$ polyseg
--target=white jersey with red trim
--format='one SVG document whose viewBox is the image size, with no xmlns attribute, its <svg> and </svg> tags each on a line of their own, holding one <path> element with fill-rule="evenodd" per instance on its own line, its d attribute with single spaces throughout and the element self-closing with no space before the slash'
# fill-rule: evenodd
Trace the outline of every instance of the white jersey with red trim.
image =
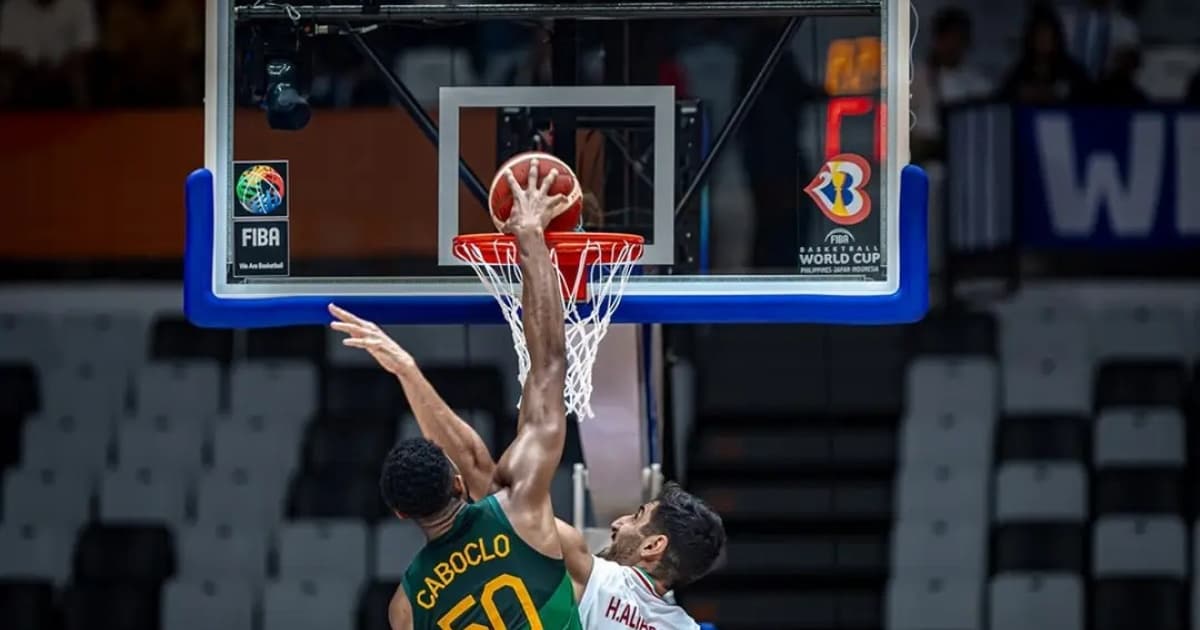
<svg viewBox="0 0 1200 630">
<path fill-rule="evenodd" d="M 699 626 L 675 601 L 669 592 L 664 598 L 656 593 L 650 581 L 637 569 L 621 565 L 598 557 L 594 557 L 593 567 L 578 607 L 584 630 L 698 630 Z"/>
</svg>

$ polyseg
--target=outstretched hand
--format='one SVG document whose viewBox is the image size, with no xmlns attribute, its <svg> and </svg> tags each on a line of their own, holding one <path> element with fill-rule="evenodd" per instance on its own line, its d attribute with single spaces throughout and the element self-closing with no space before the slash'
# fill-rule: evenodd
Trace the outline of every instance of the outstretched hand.
<svg viewBox="0 0 1200 630">
<path fill-rule="evenodd" d="M 569 204 L 567 196 L 560 194 L 550 196 L 549 191 L 559 174 L 558 168 L 553 168 L 539 183 L 538 158 L 531 158 L 526 185 L 524 188 L 518 184 L 511 168 L 503 171 L 513 198 L 512 211 L 505 222 L 496 221 L 498 230 L 514 235 L 520 232 L 543 229 L 557 216 L 567 209 Z"/>
<path fill-rule="evenodd" d="M 343 345 L 365 350 L 387 371 L 398 376 L 401 371 L 415 366 L 415 359 L 389 336 L 375 323 L 361 318 L 333 304 L 329 304 L 328 310 L 339 321 L 331 322 L 331 329 L 350 335 L 343 340 Z"/>
</svg>

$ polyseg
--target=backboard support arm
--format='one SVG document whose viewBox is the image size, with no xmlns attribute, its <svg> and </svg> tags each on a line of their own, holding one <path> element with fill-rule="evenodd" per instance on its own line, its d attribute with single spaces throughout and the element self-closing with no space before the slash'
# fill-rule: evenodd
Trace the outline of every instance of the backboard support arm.
<svg viewBox="0 0 1200 630">
<path fill-rule="evenodd" d="M 344 22 L 342 26 L 343 31 L 350 39 L 357 50 L 372 64 L 413 121 L 436 149 L 439 141 L 439 132 L 437 126 L 410 90 L 359 32 Z M 461 156 L 459 162 L 459 176 L 470 192 L 485 210 L 489 208 L 488 199 L 488 192 L 479 178 Z"/>
<path fill-rule="evenodd" d="M 675 213 L 676 218 L 687 208 L 691 199 L 704 183 L 730 137 L 738 130 L 754 105 L 781 58 L 786 53 L 788 44 L 803 20 L 803 16 L 793 15 L 788 21 L 773 47 L 746 91 L 716 137 L 689 185 L 677 199 Z"/>
</svg>

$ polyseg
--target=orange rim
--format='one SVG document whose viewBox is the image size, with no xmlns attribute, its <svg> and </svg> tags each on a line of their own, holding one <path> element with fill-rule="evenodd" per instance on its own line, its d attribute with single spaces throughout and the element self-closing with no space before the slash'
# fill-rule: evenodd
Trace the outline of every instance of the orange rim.
<svg viewBox="0 0 1200 630">
<path fill-rule="evenodd" d="M 549 232 L 544 235 L 547 245 L 555 254 L 560 267 L 577 267 L 581 261 L 586 265 L 614 263 L 616 254 L 629 245 L 633 248 L 631 262 L 640 258 L 643 250 L 644 238 L 638 235 L 606 232 Z M 511 260 L 500 253 L 516 246 L 516 239 L 512 235 L 497 233 L 478 233 L 455 236 L 453 252 L 456 257 L 467 262 L 495 265 L 509 264 Z M 475 246 L 468 250 L 479 255 L 478 259 L 466 257 L 464 246 Z"/>
</svg>

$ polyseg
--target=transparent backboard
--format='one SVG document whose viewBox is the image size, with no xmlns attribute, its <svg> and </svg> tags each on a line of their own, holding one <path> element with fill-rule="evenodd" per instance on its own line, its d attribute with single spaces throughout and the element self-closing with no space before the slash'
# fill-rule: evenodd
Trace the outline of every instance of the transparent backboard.
<svg viewBox="0 0 1200 630">
<path fill-rule="evenodd" d="M 499 164 L 516 153 L 534 149 L 552 152 L 574 166 L 587 197 L 580 230 L 638 233 L 648 245 L 617 321 L 855 321 L 898 321 L 917 318 L 924 309 L 924 181 L 915 170 L 901 178 L 908 156 L 910 10 L 907 0 L 722 3 L 663 3 L 623 15 L 619 3 L 385 5 L 365 14 L 362 5 L 287 5 L 209 1 L 205 169 L 189 180 L 188 311 L 199 324 L 234 325 L 300 323 L 325 317 L 316 307 L 331 299 L 361 301 L 396 321 L 490 320 L 495 307 L 471 271 L 451 255 L 451 240 L 456 234 L 494 231 L 483 199 Z"/>
</svg>

